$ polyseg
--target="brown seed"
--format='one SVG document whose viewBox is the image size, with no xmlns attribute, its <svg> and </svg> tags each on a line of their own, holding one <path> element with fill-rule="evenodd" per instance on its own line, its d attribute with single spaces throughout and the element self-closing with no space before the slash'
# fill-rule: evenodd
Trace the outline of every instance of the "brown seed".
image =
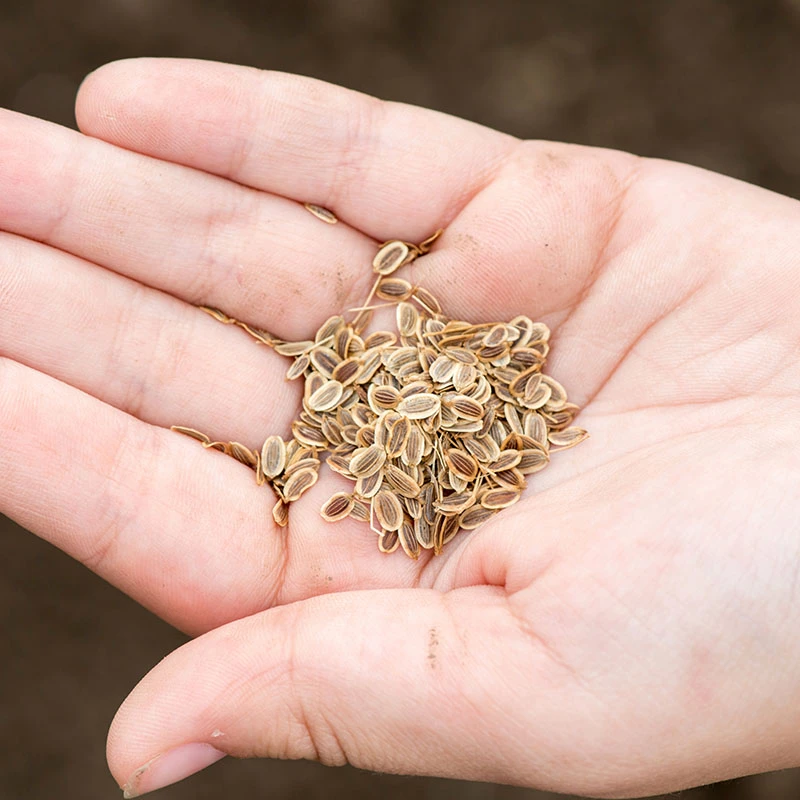
<svg viewBox="0 0 800 800">
<path fill-rule="evenodd" d="M 388 458 L 397 458 L 404 452 L 412 427 L 411 421 L 406 417 L 401 417 L 395 422 L 394 422 L 389 430 L 385 447 Z"/>
<path fill-rule="evenodd" d="M 378 540 L 378 546 L 381 553 L 391 553 L 397 550 L 400 543 L 399 536 L 397 531 L 382 531 Z"/>
<path fill-rule="evenodd" d="M 475 381 L 477 376 L 477 372 L 474 366 L 463 363 L 459 363 L 453 375 L 452 383 L 457 392 L 465 392 Z"/>
<path fill-rule="evenodd" d="M 399 499 L 391 491 L 381 490 L 372 498 L 372 509 L 381 527 L 386 530 L 399 530 L 403 523 L 403 510 Z"/>
<path fill-rule="evenodd" d="M 377 414 L 388 409 L 394 409 L 400 401 L 400 393 L 394 386 L 386 385 L 382 386 L 373 384 L 369 387 L 368 394 L 368 402 L 373 411 Z"/>
<path fill-rule="evenodd" d="M 275 351 L 281 355 L 292 357 L 298 356 L 310 350 L 314 347 L 315 343 L 311 341 L 301 341 L 297 342 L 283 342 L 275 345 L 274 347 Z"/>
<path fill-rule="evenodd" d="M 426 419 L 434 415 L 439 412 L 441 405 L 440 399 L 437 395 L 426 393 L 419 393 L 407 398 L 403 399 L 397 407 L 397 411 L 401 414 L 411 419 Z"/>
<path fill-rule="evenodd" d="M 390 301 L 402 300 L 406 300 L 413 294 L 413 287 L 408 281 L 398 278 L 384 278 L 380 281 L 376 293 L 379 298 Z"/>
<path fill-rule="evenodd" d="M 414 336 L 419 319 L 419 313 L 415 307 L 409 303 L 405 302 L 400 302 L 397 307 L 396 316 L 397 326 L 399 331 L 402 336 Z"/>
<path fill-rule="evenodd" d="M 502 324 L 497 324 L 488 331 L 483 339 L 483 346 L 489 348 L 502 345 L 508 340 L 508 330 L 506 325 Z"/>
<path fill-rule="evenodd" d="M 456 395 L 448 404 L 454 413 L 461 418 L 472 421 L 482 420 L 484 409 L 480 403 L 473 399 L 464 395 Z"/>
<path fill-rule="evenodd" d="M 423 287 L 416 287 L 413 296 L 430 314 L 440 314 L 442 310 L 441 306 L 433 294 Z"/>
<path fill-rule="evenodd" d="M 548 402 L 551 396 L 552 390 L 551 386 L 543 381 L 538 384 L 535 391 L 530 396 L 526 395 L 523 402 L 526 407 L 533 410 L 540 408 Z"/>
<path fill-rule="evenodd" d="M 518 491 L 520 491 L 525 488 L 526 482 L 523 474 L 517 468 L 512 468 L 507 470 L 499 471 L 493 474 L 494 480 L 502 487 Z"/>
<path fill-rule="evenodd" d="M 345 359 L 335 366 L 332 372 L 333 380 L 339 381 L 344 387 L 354 382 L 361 370 L 363 365 L 361 358 L 357 356 L 353 356 Z"/>
<path fill-rule="evenodd" d="M 308 368 L 310 364 L 310 358 L 306 353 L 297 357 L 287 371 L 286 376 L 286 380 L 294 380 L 302 376 Z"/>
<path fill-rule="evenodd" d="M 320 464 L 320 460 L 312 456 L 310 456 L 291 462 L 284 471 L 283 476 L 284 479 L 288 479 L 288 477 L 301 470 L 310 468 L 316 471 L 319 470 Z"/>
<path fill-rule="evenodd" d="M 438 383 L 450 383 L 458 363 L 444 355 L 439 355 L 429 367 L 429 373 L 432 380 Z"/>
<path fill-rule="evenodd" d="M 427 549 L 431 549 L 434 544 L 434 527 L 423 515 L 414 520 L 414 534 L 417 541 L 422 548 Z"/>
<path fill-rule="evenodd" d="M 229 447 L 231 456 L 240 462 L 251 468 L 256 468 L 258 458 L 256 454 L 243 444 L 236 442 L 230 442 Z"/>
<path fill-rule="evenodd" d="M 539 471 L 547 466 L 549 462 L 547 455 L 539 449 L 527 449 L 520 452 L 520 460 L 517 465 L 517 469 L 524 475 L 532 474 Z"/>
<path fill-rule="evenodd" d="M 286 502 L 293 502 L 300 498 L 302 494 L 313 486 L 317 482 L 319 475 L 317 469 L 311 468 L 305 468 L 291 475 L 285 483 L 283 491 Z"/>
<path fill-rule="evenodd" d="M 473 530 L 477 528 L 494 515 L 496 511 L 480 505 L 475 505 L 460 514 L 459 519 L 459 526 L 466 530 Z"/>
<path fill-rule="evenodd" d="M 445 461 L 449 469 L 458 477 L 466 481 L 471 481 L 476 478 L 478 470 L 478 465 L 475 458 L 462 450 L 455 448 L 451 448 L 446 451 L 445 456 Z"/>
<path fill-rule="evenodd" d="M 383 447 L 377 444 L 375 444 L 369 447 L 357 449 L 352 455 L 349 467 L 352 474 L 359 478 L 366 478 L 378 472 L 383 466 L 386 460 L 386 453 Z"/>
<path fill-rule="evenodd" d="M 493 472 L 501 472 L 517 466 L 521 459 L 521 455 L 519 451 L 515 449 L 509 449 L 502 452 L 498 458 L 488 465 L 488 469 Z"/>
<path fill-rule="evenodd" d="M 273 519 L 279 527 L 285 527 L 288 523 L 288 505 L 283 499 L 279 498 L 278 499 L 273 507 L 272 512 Z"/>
<path fill-rule="evenodd" d="M 368 336 L 364 341 L 364 347 L 368 350 L 374 348 L 380 348 L 393 346 L 397 341 L 397 337 L 394 333 L 386 331 L 378 331 Z"/>
<path fill-rule="evenodd" d="M 419 497 L 420 491 L 420 486 L 408 475 L 396 466 L 389 464 L 385 464 L 383 470 L 383 475 L 385 483 L 395 492 L 403 497 L 411 499 Z"/>
<path fill-rule="evenodd" d="M 412 524 L 405 524 L 405 520 L 398 531 L 400 544 L 406 555 L 415 560 L 419 557 L 420 547 L 416 537 L 415 526 Z"/>
<path fill-rule="evenodd" d="M 434 507 L 442 514 L 450 515 L 459 513 L 474 503 L 475 499 L 473 495 L 461 492 L 457 492 L 442 498 L 440 501 L 434 503 Z"/>
<path fill-rule="evenodd" d="M 171 426 L 170 430 L 186 435 L 205 444 L 210 444 L 211 441 L 209 437 L 205 434 L 192 428 L 181 426 Z"/>
<path fill-rule="evenodd" d="M 398 240 L 394 240 L 386 243 L 379 249 L 373 260 L 373 271 L 378 274 L 386 276 L 394 272 L 409 259 L 410 251 L 407 244 Z"/>
<path fill-rule="evenodd" d="M 416 465 L 420 464 L 423 457 L 425 445 L 425 440 L 424 436 L 417 426 L 412 425 L 403 451 L 401 457 L 404 463 L 408 465 Z"/>
<path fill-rule="evenodd" d="M 534 375 L 538 375 L 537 368 L 533 367 L 520 372 L 509 384 L 508 387 L 510 393 L 516 397 L 525 395 L 527 383 Z M 540 382 L 541 378 L 539 377 L 538 381 Z"/>
<path fill-rule="evenodd" d="M 343 395 L 344 389 L 343 385 L 337 380 L 330 380 L 315 392 L 311 396 L 308 401 L 308 406 L 313 410 L 319 412 L 329 411 L 336 407 L 341 400 Z"/>
<path fill-rule="evenodd" d="M 352 495 L 342 492 L 338 492 L 330 497 L 322 507 L 320 512 L 322 517 L 327 521 L 332 522 L 340 520 L 350 515 L 354 505 L 354 499 Z"/>
<path fill-rule="evenodd" d="M 317 205 L 309 203 L 304 203 L 304 207 L 317 218 L 329 224 L 334 224 L 338 222 L 338 218 L 333 213 L 327 209 Z"/>
<path fill-rule="evenodd" d="M 548 434 L 546 422 L 540 414 L 532 411 L 525 413 L 523 426 L 525 435 L 538 442 L 544 447 L 547 447 L 548 438 Z"/>
<path fill-rule="evenodd" d="M 326 438 L 320 429 L 305 423 L 298 421 L 292 422 L 292 430 L 294 437 L 302 444 L 314 448 L 322 448 L 326 447 L 328 443 Z"/>
<path fill-rule="evenodd" d="M 551 431 L 548 437 L 551 444 L 561 449 L 565 449 L 570 448 L 578 444 L 588 438 L 588 432 L 583 429 L 576 427 L 572 427 L 559 431 Z"/>
<path fill-rule="evenodd" d="M 355 489 L 356 494 L 365 499 L 372 498 L 381 488 L 383 480 L 383 473 L 379 471 L 365 477 L 364 476 L 357 478 Z"/>
<path fill-rule="evenodd" d="M 511 489 L 499 488 L 486 491 L 481 498 L 481 504 L 484 508 L 491 509 L 502 509 L 514 504 L 519 500 L 520 493 Z"/>
<path fill-rule="evenodd" d="M 353 506 L 350 513 L 350 517 L 358 521 L 368 523 L 370 522 L 370 506 L 359 499 L 354 498 Z"/>
<path fill-rule="evenodd" d="M 267 438 L 262 446 L 261 455 L 261 468 L 264 475 L 269 479 L 274 479 L 283 472 L 286 462 L 286 447 L 285 443 L 280 436 L 274 435 Z"/>
<path fill-rule="evenodd" d="M 342 361 L 341 357 L 331 348 L 323 347 L 316 347 L 310 354 L 310 361 L 314 368 L 324 377 L 330 379 L 336 366 Z"/>
</svg>

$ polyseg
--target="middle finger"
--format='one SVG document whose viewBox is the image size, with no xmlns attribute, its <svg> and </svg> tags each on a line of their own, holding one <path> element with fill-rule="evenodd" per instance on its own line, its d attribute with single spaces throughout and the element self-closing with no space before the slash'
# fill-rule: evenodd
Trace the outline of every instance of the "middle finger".
<svg viewBox="0 0 800 800">
<path fill-rule="evenodd" d="M 327 226 L 294 201 L 260 192 L 209 174 L 128 151 L 59 126 L 7 111 L 0 111 L 0 150 L 5 155 L 0 170 L 0 229 L 52 245 L 195 304 L 214 305 L 243 320 L 286 338 L 304 338 L 333 312 L 357 303 L 369 281 L 374 242 L 342 223 Z"/>
</svg>

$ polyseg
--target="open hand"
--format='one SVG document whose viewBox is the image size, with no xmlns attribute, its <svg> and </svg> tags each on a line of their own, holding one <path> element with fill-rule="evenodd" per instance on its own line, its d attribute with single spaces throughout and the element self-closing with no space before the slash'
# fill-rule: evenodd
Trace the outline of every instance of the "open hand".
<svg viewBox="0 0 800 800">
<path fill-rule="evenodd" d="M 0 116 L 0 352 L 2 356 L 0 510 L 80 560 L 161 616 L 198 637 L 156 666 L 121 707 L 108 740 L 111 770 L 132 796 L 180 778 L 225 754 L 345 761 L 371 770 L 442 775 L 609 796 L 642 795 L 799 763 L 800 649 L 800 204 L 704 170 L 608 151 L 516 139 L 433 112 L 379 101 L 308 79 L 204 62 L 139 60 L 111 64 L 88 77 L 77 102 L 81 134 L 5 111 Z M 527 314 L 554 329 L 547 371 L 566 386 L 593 438 L 533 476 L 523 501 L 450 544 L 439 558 L 380 554 L 366 525 L 322 522 L 318 507 L 341 483 L 330 472 L 293 507 L 287 530 L 273 525 L 271 493 L 244 466 L 166 429 L 176 423 L 257 447 L 269 433 L 286 434 L 299 406 L 299 387 L 283 380 L 288 361 L 194 307 L 205 303 L 284 338 L 305 339 L 327 317 L 363 300 L 373 277 L 369 267 L 378 242 L 394 237 L 418 242 L 440 227 L 446 230 L 432 252 L 406 269 L 437 296 L 448 315 L 482 322 Z M 334 210 L 341 222 L 326 226 L 301 207 L 306 200 Z"/>
</svg>

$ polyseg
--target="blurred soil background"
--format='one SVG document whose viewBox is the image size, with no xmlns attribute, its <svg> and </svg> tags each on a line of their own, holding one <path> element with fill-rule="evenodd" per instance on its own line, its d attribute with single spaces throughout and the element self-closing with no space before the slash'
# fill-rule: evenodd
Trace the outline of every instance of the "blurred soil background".
<svg viewBox="0 0 800 800">
<path fill-rule="evenodd" d="M 525 137 L 556 139 L 631 150 L 636 153 L 687 161 L 800 198 L 800 0 L 717 0 L 557 2 L 425 0 L 261 0 L 0 0 L 0 105 L 74 127 L 73 97 L 84 75 L 107 60 L 144 55 L 206 58 L 303 73 L 384 97 L 436 108 Z M 50 546 L 0 518 L 0 613 L 3 657 L 0 661 L 0 800 L 88 799 L 120 797 L 103 758 L 106 729 L 117 707 L 134 683 L 185 638 Z M 205 773 L 158 794 L 164 800 L 413 797 L 434 800 L 543 800 L 553 795 L 505 787 L 430 779 L 391 777 L 304 763 L 224 761 Z M 686 800 L 781 800 L 800 797 L 800 770 L 744 779 L 680 794 Z"/>
</svg>

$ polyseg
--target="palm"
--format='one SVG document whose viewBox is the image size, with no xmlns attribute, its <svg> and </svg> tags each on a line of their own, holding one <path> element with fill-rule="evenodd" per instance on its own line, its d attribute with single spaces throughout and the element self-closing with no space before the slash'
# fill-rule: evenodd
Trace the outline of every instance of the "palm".
<svg viewBox="0 0 800 800">
<path fill-rule="evenodd" d="M 361 589 L 432 588 L 461 601 L 490 648 L 517 648 L 506 637 L 516 635 L 545 655 L 543 686 L 556 681 L 601 707 L 593 729 L 632 737 L 647 775 L 649 752 L 669 750 L 660 732 L 730 676 L 725 657 L 743 636 L 765 637 L 787 657 L 778 619 L 792 609 L 789 528 L 797 512 L 785 499 L 796 475 L 799 308 L 796 265 L 798 209 L 794 202 L 692 168 L 637 160 L 624 154 L 513 140 L 464 123 L 409 109 L 380 110 L 358 97 L 313 87 L 300 101 L 288 101 L 298 85 L 208 66 L 163 66 L 164 87 L 148 68 L 122 65 L 89 85 L 79 107 L 83 130 L 119 145 L 193 168 L 164 163 L 19 118 L 7 116 L 3 217 L 5 247 L 11 267 L 1 328 L 17 397 L 5 415 L 9 458 L 3 500 L 6 512 L 69 551 L 173 623 L 194 632 L 313 596 Z M 357 523 L 324 524 L 317 511 L 338 480 L 326 476 L 294 509 L 287 532 L 273 527 L 269 491 L 256 487 L 245 468 L 162 429 L 180 423 L 256 447 L 269 432 L 286 433 L 297 408 L 296 386 L 284 383 L 285 361 L 192 307 L 204 302 L 286 338 L 304 338 L 326 317 L 364 298 L 375 241 L 396 236 L 419 241 L 441 225 L 447 230 L 432 254 L 411 265 L 412 278 L 437 294 L 449 314 L 476 320 L 507 319 L 524 312 L 555 330 L 549 370 L 566 386 L 593 438 L 535 477 L 525 500 L 430 560 L 378 554 L 373 536 Z M 525 722 L 540 732 L 578 724 L 579 706 L 561 703 L 565 689 L 553 692 Z M 571 786 L 547 768 L 529 764 L 496 774 L 479 764 L 471 775 Z M 576 787 L 594 786 L 582 758 L 615 758 L 614 748 L 579 742 L 567 756 L 580 767 Z M 306 214 L 297 199 L 330 205 L 347 224 L 326 226 Z M 365 640 L 378 622 L 369 594 L 353 596 Z M 128 117 L 124 100 L 141 79 L 149 90 L 137 90 L 141 122 Z M 418 756 L 407 757 L 400 769 L 448 772 Z M 671 787 L 705 777 L 690 759 Z M 244 104 L 227 90 L 230 76 L 254 93 Z M 682 698 L 672 706 L 652 696 L 654 683 Z M 512 620 L 510 633 L 494 623 L 499 601 Z M 616 783 L 646 785 L 629 769 Z M 188 98 L 173 94 L 189 75 Z M 212 85 L 191 82 L 194 69 Z"/>
</svg>

